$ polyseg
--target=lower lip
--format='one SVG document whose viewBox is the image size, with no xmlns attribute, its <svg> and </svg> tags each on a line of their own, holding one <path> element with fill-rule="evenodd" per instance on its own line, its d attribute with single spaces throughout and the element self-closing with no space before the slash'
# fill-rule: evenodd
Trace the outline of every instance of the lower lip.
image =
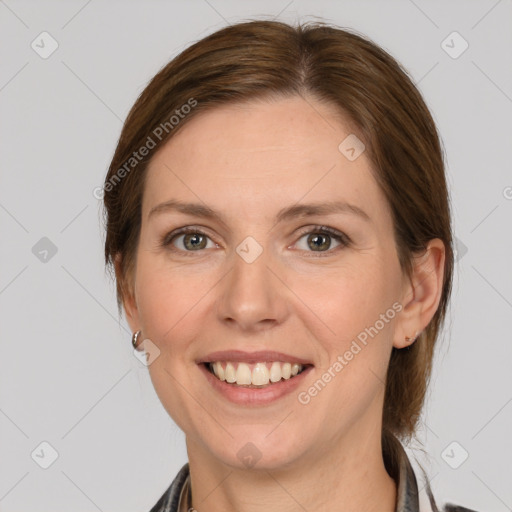
<svg viewBox="0 0 512 512">
<path fill-rule="evenodd" d="M 213 388 L 230 401 L 238 405 L 265 405 L 273 402 L 293 392 L 304 380 L 306 376 L 313 368 L 313 366 L 308 367 L 299 374 L 288 379 L 281 379 L 279 382 L 270 384 L 266 387 L 262 388 L 249 388 L 239 386 L 222 381 L 212 374 L 207 368 L 205 364 L 198 364 L 201 370 Z"/>
</svg>

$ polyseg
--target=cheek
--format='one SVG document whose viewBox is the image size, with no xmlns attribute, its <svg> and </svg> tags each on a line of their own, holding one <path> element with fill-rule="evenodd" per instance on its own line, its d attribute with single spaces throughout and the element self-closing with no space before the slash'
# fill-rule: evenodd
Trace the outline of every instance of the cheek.
<svg viewBox="0 0 512 512">
<path fill-rule="evenodd" d="M 180 428 L 188 432 L 194 423 L 191 419 L 200 412 L 194 411 L 196 404 L 184 390 L 195 370 L 193 363 L 189 363 L 186 355 L 192 339 L 197 338 L 202 325 L 201 319 L 205 314 L 201 299 L 212 286 L 207 284 L 205 279 L 182 269 L 159 264 L 156 258 L 140 258 L 137 273 L 138 288 L 137 299 L 143 333 L 159 347 L 159 356 L 147 367 L 156 393 L 167 412 Z"/>
<path fill-rule="evenodd" d="M 314 322 L 327 326 L 329 331 L 324 326 L 314 333 L 322 352 L 322 363 L 315 370 L 315 379 L 302 389 L 301 404 L 306 403 L 316 415 L 325 416 L 325 421 L 335 430 L 346 428 L 371 410 L 374 414 L 383 396 L 387 369 L 392 343 L 393 321 L 396 312 L 393 308 L 393 294 L 386 285 L 386 275 L 375 269 L 371 272 L 358 272 L 355 268 L 352 273 L 342 273 L 324 281 L 321 287 L 302 284 L 299 294 L 307 299 L 308 306 L 317 313 L 322 322 Z"/>
<path fill-rule="evenodd" d="M 137 288 L 138 308 L 144 321 L 149 327 L 158 326 L 163 322 L 167 324 L 172 324 L 185 315 L 205 294 L 209 288 L 207 274 L 199 272 L 191 272 L 187 266 L 166 263 L 164 257 L 156 257 L 149 255 L 139 259 L 137 271 Z"/>
<path fill-rule="evenodd" d="M 317 278 L 298 279 L 294 290 L 316 314 L 316 318 L 309 327 L 312 332 L 313 323 L 319 326 L 315 333 L 316 340 L 321 341 L 323 354 L 321 368 L 317 368 L 320 375 L 328 372 L 337 376 L 331 380 L 338 382 L 330 388 L 347 397 L 353 397 L 355 401 L 367 390 L 371 395 L 385 379 L 392 343 L 393 325 L 397 312 L 393 305 L 397 296 L 392 284 L 394 277 L 389 270 L 393 266 L 377 265 L 366 265 L 360 260 L 357 265 L 322 274 L 318 273 Z"/>
<path fill-rule="evenodd" d="M 352 264 L 335 269 L 319 269 L 315 271 L 311 271 L 306 275 L 295 276 L 290 282 L 295 294 L 312 310 L 331 332 L 333 340 L 341 342 L 351 339 L 366 327 L 373 325 L 386 310 L 392 306 L 396 292 L 391 285 L 393 278 L 382 266 L 360 258 Z"/>
</svg>

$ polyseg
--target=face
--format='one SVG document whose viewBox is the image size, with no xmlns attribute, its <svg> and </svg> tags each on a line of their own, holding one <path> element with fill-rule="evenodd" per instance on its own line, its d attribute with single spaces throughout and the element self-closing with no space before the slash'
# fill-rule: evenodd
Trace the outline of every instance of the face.
<svg viewBox="0 0 512 512">
<path fill-rule="evenodd" d="M 203 457 L 241 468 L 248 465 L 247 456 L 260 459 L 257 467 L 275 468 L 304 463 L 323 456 L 340 443 L 361 444 L 370 436 L 380 436 L 385 375 L 406 290 L 394 243 L 392 218 L 386 201 L 370 171 L 370 164 L 364 152 L 354 160 L 337 148 L 352 132 L 329 105 L 296 97 L 268 102 L 253 102 L 221 107 L 191 119 L 151 160 L 143 197 L 141 234 L 137 255 L 133 300 L 125 304 L 130 325 L 157 346 L 161 353 L 149 366 L 152 382 L 165 409 L 186 434 L 188 448 Z M 234 379 L 225 364 L 230 361 L 241 384 L 245 378 L 269 380 L 263 366 L 276 381 L 261 387 L 246 387 L 220 380 L 208 371 L 204 362 L 220 361 L 227 379 Z M 154 208 L 170 201 L 199 205 L 202 209 Z M 303 371 L 288 378 L 289 364 L 301 362 Z M 237 351 L 230 354 L 213 354 L 222 351 Z M 325 208 L 333 203 L 341 208 Z M 254 352 L 268 352 L 251 357 Z"/>
</svg>

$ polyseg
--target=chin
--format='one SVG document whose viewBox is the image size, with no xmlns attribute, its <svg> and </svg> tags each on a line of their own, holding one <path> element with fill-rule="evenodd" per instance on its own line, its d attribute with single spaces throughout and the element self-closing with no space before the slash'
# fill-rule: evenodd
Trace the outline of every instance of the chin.
<svg viewBox="0 0 512 512">
<path fill-rule="evenodd" d="M 230 432 L 233 436 L 221 443 L 216 443 L 210 447 L 212 455 L 226 465 L 238 470 L 259 471 L 282 469 L 293 465 L 299 455 L 298 448 L 303 445 L 303 434 L 300 440 L 284 430 L 278 434 L 279 427 L 270 427 L 266 425 L 259 428 L 255 426 L 243 429 L 238 435 L 232 431 Z M 206 444 L 212 444 L 210 438 Z"/>
</svg>

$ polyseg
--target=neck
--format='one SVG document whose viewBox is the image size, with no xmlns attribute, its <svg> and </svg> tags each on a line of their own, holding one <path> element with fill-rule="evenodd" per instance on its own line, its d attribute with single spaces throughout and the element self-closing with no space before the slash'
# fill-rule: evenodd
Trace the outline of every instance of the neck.
<svg viewBox="0 0 512 512">
<path fill-rule="evenodd" d="M 257 468 L 258 464 L 251 469 L 240 469 L 224 464 L 202 450 L 200 445 L 187 438 L 192 495 L 192 507 L 199 512 L 295 512 L 300 509 L 315 512 L 330 510 L 342 510 L 346 512 L 394 512 L 396 505 L 396 484 L 386 471 L 383 460 L 380 431 L 374 427 L 362 437 L 360 429 L 352 434 L 344 435 L 343 439 L 332 439 L 315 448 L 315 453 L 306 452 L 284 468 L 274 469 Z"/>
</svg>

